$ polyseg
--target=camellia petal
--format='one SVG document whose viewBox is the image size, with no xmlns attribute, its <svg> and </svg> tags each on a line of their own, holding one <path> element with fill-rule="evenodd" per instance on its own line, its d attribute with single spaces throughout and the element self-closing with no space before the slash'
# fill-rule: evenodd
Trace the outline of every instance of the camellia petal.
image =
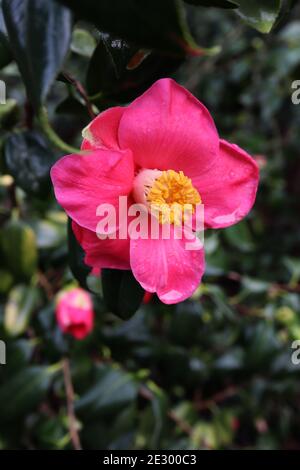
<svg viewBox="0 0 300 470">
<path fill-rule="evenodd" d="M 93 151 L 82 154 L 74 154 L 68 155 L 59 160 L 51 169 L 51 176 L 54 187 L 55 195 L 59 203 L 65 210 L 72 220 L 81 226 L 95 232 L 99 221 L 97 214 L 97 209 L 100 204 L 111 204 L 118 208 L 119 200 L 119 196 L 129 194 L 132 188 L 134 173 L 134 169 L 131 151 L 115 151 L 98 149 Z M 113 231 L 117 229 L 117 227 L 111 227 Z"/>
<path fill-rule="evenodd" d="M 85 252 L 85 263 L 95 269 L 99 268 L 124 269 L 122 270 L 130 269 L 129 246 L 129 238 L 125 239 L 120 239 L 117 232 L 115 235 L 116 239 L 109 238 L 103 239 L 99 239 L 96 233 L 84 228 L 72 221 L 72 228 L 77 240 L 80 244 Z"/>
<path fill-rule="evenodd" d="M 236 145 L 220 140 L 220 155 L 215 165 L 210 168 L 207 172 L 193 179 L 193 183 L 197 188 L 201 195 L 202 201 L 204 205 L 204 214 L 205 226 L 209 228 L 220 228 L 229 226 L 236 223 L 246 216 L 252 207 L 254 203 L 258 185 L 259 175 L 258 167 L 254 159 Z"/>
<path fill-rule="evenodd" d="M 130 241 L 130 256 L 131 268 L 136 279 L 146 291 L 152 293 L 156 292 L 161 301 L 167 304 L 177 303 L 190 297 L 199 285 L 205 268 L 204 251 L 199 240 L 195 236 L 193 240 L 189 240 L 184 236 L 180 239 L 175 239 L 172 235 L 170 239 L 139 239 Z M 186 249 L 186 244 L 192 242 L 197 245 L 197 249 Z"/>
<path fill-rule="evenodd" d="M 101 113 L 83 130 L 82 134 L 84 138 L 81 149 L 88 150 L 94 148 L 104 148 L 118 150 L 119 148 L 118 135 L 118 131 L 120 120 L 125 110 L 125 107 L 113 107 Z"/>
<path fill-rule="evenodd" d="M 212 166 L 218 155 L 219 149 L 219 137 L 213 121 L 207 109 L 190 93 L 171 79 L 163 79 L 158 81 L 147 91 L 133 102 L 125 111 L 120 121 L 119 134 L 119 141 L 121 148 L 128 148 L 132 150 L 135 163 L 142 168 L 183 171 L 188 177 L 205 171 Z"/>
</svg>

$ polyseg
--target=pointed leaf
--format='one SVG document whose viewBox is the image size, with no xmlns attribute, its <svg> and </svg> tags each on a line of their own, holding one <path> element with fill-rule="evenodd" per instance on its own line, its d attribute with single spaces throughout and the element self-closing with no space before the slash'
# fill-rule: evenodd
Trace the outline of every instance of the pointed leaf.
<svg viewBox="0 0 300 470">
<path fill-rule="evenodd" d="M 12 336 L 16 336 L 24 333 L 29 323 L 32 314 L 39 304 L 40 300 L 40 291 L 36 287 L 23 285 L 19 285 L 12 289 L 9 295 L 8 301 L 5 307 L 4 314 L 4 326 L 7 333 Z"/>
<path fill-rule="evenodd" d="M 51 186 L 50 179 L 50 167 L 55 163 L 55 158 L 53 154 L 49 149 L 46 141 L 40 134 L 34 131 L 25 131 L 23 132 L 11 134 L 6 140 L 4 149 L 6 165 L 9 173 L 14 177 L 16 184 L 22 188 L 27 193 L 36 196 L 44 196 L 48 194 Z"/>
<path fill-rule="evenodd" d="M 0 246 L 6 265 L 17 278 L 28 279 L 34 274 L 37 266 L 38 257 L 35 234 L 29 225 L 19 220 L 9 220 L 4 226 L 1 231 Z"/>
<path fill-rule="evenodd" d="M 69 7 L 77 14 L 80 19 L 84 19 L 93 23 L 101 30 L 133 42 L 140 48 L 144 47 L 157 49 L 166 52 L 171 52 L 181 54 L 191 53 L 192 54 L 197 54 L 201 53 L 201 49 L 197 46 L 190 34 L 185 19 L 185 12 L 181 0 L 155 0 L 142 2 L 139 0 L 110 0 L 85 0 L 85 2 L 79 2 L 75 0 L 59 0 Z"/>
<path fill-rule="evenodd" d="M 8 34 L 9 42 L 18 65 L 26 87 L 28 96 L 35 107 L 39 107 L 41 103 L 45 98 L 62 65 L 69 47 L 71 35 L 71 18 L 70 11 L 54 1 L 36 0 L 3 0 L 3 13 Z"/>
<path fill-rule="evenodd" d="M 236 10 L 237 14 L 245 20 L 245 22 L 262 33 L 269 33 L 271 30 L 280 12 L 281 6 L 281 0 L 237 0 L 240 9 Z"/>
<path fill-rule="evenodd" d="M 0 418 L 1 422 L 11 421 L 12 420 L 26 414 L 35 408 L 44 397 L 49 387 L 51 379 L 53 374 L 49 368 L 40 366 L 32 366 L 21 370 L 0 386 L 0 403 L 5 404 L 5 406 L 0 406 Z"/>
<path fill-rule="evenodd" d="M 136 280 L 131 271 L 126 271 L 110 269 L 101 269 L 103 295 L 107 306 L 111 311 L 120 317 L 125 320 L 131 317 L 137 310 L 142 302 L 144 294 L 144 290 Z"/>
<path fill-rule="evenodd" d="M 101 416 L 120 411 L 135 400 L 137 393 L 137 383 L 135 382 L 130 374 L 114 368 L 110 365 L 103 365 L 98 368 L 95 381 L 76 403 L 76 411 L 78 414 L 86 419 L 97 419 Z"/>
<path fill-rule="evenodd" d="M 143 92 L 157 80 L 168 75 L 176 69 L 182 62 L 181 58 L 163 55 L 156 52 L 139 48 L 131 43 L 106 33 L 101 33 L 99 43 L 91 59 L 87 75 L 87 87 L 90 95 L 94 95 L 100 92 L 107 97 L 119 102 L 127 102 L 135 98 Z"/>
</svg>

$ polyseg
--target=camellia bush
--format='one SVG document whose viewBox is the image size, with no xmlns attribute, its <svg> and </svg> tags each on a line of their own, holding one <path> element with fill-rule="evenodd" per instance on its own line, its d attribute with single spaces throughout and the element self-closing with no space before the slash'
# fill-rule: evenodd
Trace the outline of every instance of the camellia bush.
<svg viewBox="0 0 300 470">
<path fill-rule="evenodd" d="M 300 307 L 299 149 L 300 97 L 300 8 L 294 0 L 84 0 L 1 0 L 0 9 L 0 449 L 299 449 Z M 151 222 L 157 225 L 157 238 L 137 236 Z M 139 205 L 139 212 L 130 212 L 133 203 Z M 175 238 L 183 221 L 185 231 Z M 116 211 L 107 217 L 108 206 Z M 126 199 L 126 212 L 120 212 Z M 162 237 L 168 227 L 169 238 Z"/>
</svg>

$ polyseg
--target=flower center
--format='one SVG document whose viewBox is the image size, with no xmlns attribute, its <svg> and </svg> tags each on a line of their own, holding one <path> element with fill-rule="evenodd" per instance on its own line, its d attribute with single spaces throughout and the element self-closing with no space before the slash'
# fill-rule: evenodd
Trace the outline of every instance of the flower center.
<svg viewBox="0 0 300 470">
<path fill-rule="evenodd" d="M 202 202 L 199 192 L 193 186 L 191 179 L 186 176 L 182 171 L 177 172 L 173 170 L 162 171 L 156 170 L 142 170 L 135 179 L 133 194 L 137 202 L 145 204 L 150 211 L 159 218 L 160 223 L 172 223 L 179 225 L 194 213 L 196 205 Z"/>
</svg>

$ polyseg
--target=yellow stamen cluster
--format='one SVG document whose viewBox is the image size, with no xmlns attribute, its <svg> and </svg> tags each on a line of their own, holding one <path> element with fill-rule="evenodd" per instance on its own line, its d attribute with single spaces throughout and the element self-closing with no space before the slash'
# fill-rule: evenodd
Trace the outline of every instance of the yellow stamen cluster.
<svg viewBox="0 0 300 470">
<path fill-rule="evenodd" d="M 182 171 L 177 172 L 173 170 L 162 171 L 160 176 L 155 180 L 147 195 L 147 201 L 151 206 L 152 211 L 158 212 L 160 223 L 174 223 L 175 225 L 179 225 L 195 211 L 195 206 L 201 202 L 201 198 L 197 190 L 193 187 L 191 179 L 184 175 Z"/>
</svg>

